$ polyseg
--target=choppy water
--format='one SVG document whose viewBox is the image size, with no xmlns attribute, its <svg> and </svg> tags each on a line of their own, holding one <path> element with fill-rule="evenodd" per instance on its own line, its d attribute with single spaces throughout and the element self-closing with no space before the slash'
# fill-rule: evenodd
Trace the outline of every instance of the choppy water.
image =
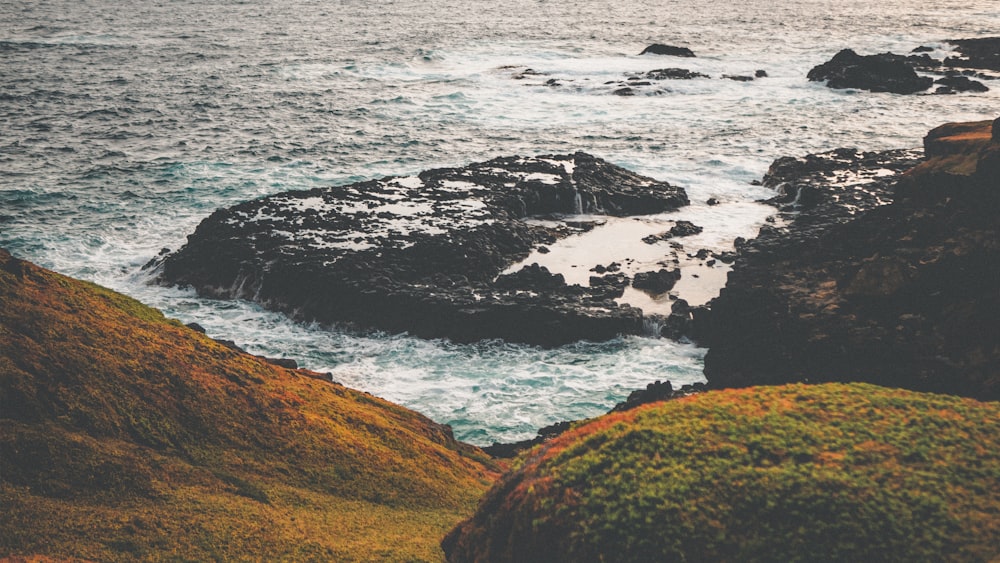
<svg viewBox="0 0 1000 563">
<path fill-rule="evenodd" d="M 1000 24 L 996 1 L 827 0 L 658 0 L 643 2 L 524 0 L 497 2 L 447 0 L 170 2 L 53 1 L 4 3 L 0 18 L 0 245 L 40 264 L 117 289 L 260 353 L 295 357 L 310 368 L 334 372 L 335 379 L 410 406 L 454 427 L 458 436 L 476 443 L 529 437 L 542 424 L 599 414 L 636 388 L 658 378 L 682 383 L 700 380 L 702 350 L 661 340 L 631 338 L 546 351 L 497 343 L 464 346 L 383 335 L 361 336 L 296 325 L 247 303 L 204 301 L 185 291 L 148 286 L 138 268 L 163 247 L 178 248 L 200 220 L 214 209 L 261 195 L 456 165 L 503 155 L 587 151 L 640 172 L 684 186 L 698 206 L 710 196 L 731 203 L 732 214 L 694 210 L 707 230 L 736 222 L 749 229 L 745 203 L 763 195 L 749 185 L 778 156 L 849 146 L 872 149 L 918 146 L 926 129 L 945 121 L 993 118 L 1000 112 L 1000 82 L 988 94 L 908 97 L 831 91 L 803 79 L 808 70 L 845 46 L 867 53 L 929 45 L 944 48 L 941 39 L 997 34 Z M 608 83 L 634 72 L 672 66 L 688 68 L 716 78 L 663 84 L 671 91 L 627 98 L 611 95 Z M 699 58 L 637 57 L 652 42 L 688 45 Z M 745 84 L 717 78 L 722 74 L 746 74 L 765 69 L 770 77 Z M 518 80 L 512 76 L 525 67 L 546 74 Z M 553 77 L 564 85 L 556 89 L 542 84 Z"/>
</svg>

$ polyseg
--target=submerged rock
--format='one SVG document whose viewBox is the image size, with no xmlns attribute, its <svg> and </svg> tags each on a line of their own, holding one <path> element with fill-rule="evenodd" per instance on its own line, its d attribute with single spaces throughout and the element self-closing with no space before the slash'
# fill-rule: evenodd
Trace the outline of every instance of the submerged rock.
<svg viewBox="0 0 1000 563">
<path fill-rule="evenodd" d="M 992 122 L 945 125 L 932 131 L 924 141 L 928 161 L 918 165 L 907 152 L 867 153 L 845 150 L 804 159 L 778 159 L 764 182 L 783 194 L 773 202 L 784 205 L 786 225 L 762 228 L 758 239 L 738 246 L 740 252 L 726 287 L 696 324 L 701 343 L 709 348 L 704 368 L 711 387 L 724 387 L 791 382 L 863 381 L 924 391 L 955 393 L 990 400 L 1000 399 L 1000 248 L 997 244 L 1000 220 L 1000 143 L 992 141 Z M 913 169 L 900 175 L 899 167 Z"/>
<path fill-rule="evenodd" d="M 458 168 L 429 170 L 411 178 L 392 177 L 349 185 L 282 193 L 219 210 L 202 222 L 183 248 L 162 260 L 160 282 L 193 286 L 203 296 L 249 299 L 303 321 L 338 322 L 431 338 L 444 337 L 463 342 L 491 338 L 554 346 L 581 339 L 600 340 L 642 331 L 642 311 L 608 301 L 608 288 L 569 287 L 560 277 L 534 269 L 501 277 L 501 273 L 537 247 L 576 232 L 570 228 L 554 229 L 527 223 L 522 219 L 538 215 L 596 213 L 620 216 L 661 213 L 689 203 L 683 189 L 639 175 L 583 153 L 532 158 L 506 157 Z"/>
<path fill-rule="evenodd" d="M 645 77 L 651 80 L 687 80 L 697 78 L 710 78 L 708 75 L 682 68 L 665 68 L 652 70 L 645 73 Z"/>
</svg>

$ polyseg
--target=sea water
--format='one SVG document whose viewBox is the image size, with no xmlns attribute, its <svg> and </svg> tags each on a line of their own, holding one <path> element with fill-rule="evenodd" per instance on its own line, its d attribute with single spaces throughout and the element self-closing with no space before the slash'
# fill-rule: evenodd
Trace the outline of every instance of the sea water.
<svg viewBox="0 0 1000 563">
<path fill-rule="evenodd" d="M 636 388 L 655 380 L 701 382 L 702 349 L 661 339 L 632 337 L 547 350 L 495 341 L 468 345 L 296 324 L 247 302 L 202 300 L 187 290 L 152 285 L 140 267 L 163 248 L 178 249 L 200 220 L 219 207 L 286 190 L 329 186 L 512 155 L 586 152 L 689 190 L 691 209 L 642 220 L 653 231 L 686 217 L 706 230 L 688 245 L 726 250 L 735 236 L 752 235 L 770 212 L 754 203 L 768 191 L 751 185 L 777 157 L 851 146 L 865 150 L 917 147 L 927 129 L 946 121 L 993 119 L 1000 111 L 1000 81 L 986 94 L 911 96 L 832 90 L 805 80 L 807 71 L 847 46 L 865 54 L 931 46 L 939 57 L 950 50 L 944 39 L 995 35 L 1000 29 L 996 0 L 882 0 L 745 0 L 654 0 L 643 2 L 528 0 L 501 2 L 442 0 L 155 1 L 136 3 L 56 0 L 4 3 L 0 26 L 0 245 L 41 265 L 114 288 L 260 354 L 295 358 L 307 368 L 331 372 L 335 380 L 403 404 L 453 426 L 458 437 L 479 444 L 530 437 L 542 425 L 601 414 Z M 710 75 L 711 79 L 663 81 L 630 97 L 612 95 L 627 74 L 677 66 Z M 616 241 L 601 257 L 636 256 L 649 250 L 629 233 L 644 226 L 611 223 L 604 240 Z M 682 278 L 678 291 L 696 301 L 710 298 L 726 276 L 715 269 Z M 599 243 L 566 240 L 549 266 L 570 268 Z M 637 56 L 651 42 L 689 46 L 697 58 Z M 721 75 L 751 75 L 760 68 L 769 76 L 746 83 L 723 79 Z M 666 305 L 633 294 L 650 309 Z"/>
</svg>

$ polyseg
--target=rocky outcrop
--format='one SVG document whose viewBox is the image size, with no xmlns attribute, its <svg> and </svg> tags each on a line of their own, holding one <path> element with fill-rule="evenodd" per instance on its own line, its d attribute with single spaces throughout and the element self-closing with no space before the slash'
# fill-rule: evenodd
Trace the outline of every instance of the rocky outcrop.
<svg viewBox="0 0 1000 563">
<path fill-rule="evenodd" d="M 813 68 L 807 76 L 810 81 L 827 81 L 827 86 L 836 89 L 856 88 L 876 92 L 890 92 L 902 94 L 910 94 L 927 91 L 935 83 L 941 85 L 932 93 L 939 94 L 953 94 L 959 92 L 986 92 L 990 88 L 977 80 L 972 80 L 969 76 L 992 80 L 998 77 L 990 72 L 1000 71 L 1000 38 L 986 38 L 951 40 L 946 42 L 953 45 L 960 55 L 939 60 L 930 56 L 934 48 L 923 46 L 915 48 L 909 56 L 890 53 L 862 56 L 849 49 L 842 50 L 829 61 Z M 926 74 L 942 76 L 936 80 L 928 76 L 917 75 L 916 71 Z"/>
<path fill-rule="evenodd" d="M 644 49 L 640 54 L 641 55 L 651 54 L 658 55 L 664 55 L 690 58 L 695 56 L 694 52 L 690 49 L 686 47 L 682 47 L 659 44 L 652 44 Z"/>
<path fill-rule="evenodd" d="M 862 56 L 850 49 L 844 49 L 836 54 L 831 60 L 815 67 L 806 76 L 811 81 L 826 81 L 828 87 L 836 89 L 856 88 L 876 92 L 888 92 L 900 94 L 910 94 L 927 90 L 934 83 L 932 78 L 918 76 L 911 66 L 892 53 Z"/>
<path fill-rule="evenodd" d="M 221 298 L 246 298 L 304 321 L 337 322 L 430 338 L 446 337 L 460 342 L 494 338 L 552 346 L 582 339 L 603 340 L 642 330 L 642 312 L 607 299 L 607 289 L 566 285 L 562 278 L 537 268 L 510 275 L 500 275 L 536 247 L 576 232 L 573 227 L 549 228 L 523 221 L 528 217 L 553 214 L 599 213 L 619 216 L 665 212 L 688 203 L 683 189 L 643 177 L 583 153 L 532 158 L 500 158 L 459 168 L 428 170 L 415 177 L 376 180 L 345 186 L 283 193 L 219 210 L 202 222 L 183 248 L 163 258 L 159 278 L 163 283 L 189 285 L 203 295 Z"/>
<path fill-rule="evenodd" d="M 946 41 L 955 46 L 960 56 L 946 58 L 944 64 L 951 67 L 969 68 L 995 71 L 1000 72 L 1000 37 L 987 37 L 971 39 L 955 39 Z"/>
<path fill-rule="evenodd" d="M 778 159 L 765 180 L 780 192 L 775 202 L 784 208 L 786 224 L 763 229 L 757 239 L 743 245 L 726 287 L 697 325 L 700 339 L 708 348 L 704 370 L 712 388 L 804 381 L 866 381 L 924 391 L 947 392 L 993 400 L 1000 398 L 1000 247 L 997 243 L 1000 213 L 1000 146 L 992 137 L 991 122 L 945 125 L 932 131 L 925 140 L 926 161 L 901 175 L 897 170 L 916 164 L 906 152 L 863 154 L 846 150 L 802 159 Z"/>
</svg>

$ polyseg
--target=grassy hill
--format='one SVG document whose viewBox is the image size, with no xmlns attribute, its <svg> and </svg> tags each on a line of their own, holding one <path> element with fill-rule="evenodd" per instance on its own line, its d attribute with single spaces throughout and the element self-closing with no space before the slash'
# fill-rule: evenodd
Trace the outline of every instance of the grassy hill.
<svg viewBox="0 0 1000 563">
<path fill-rule="evenodd" d="M 0 507 L 0 556 L 28 556 L 106 561 L 159 560 L 338 560 L 438 561 L 442 556 L 438 543 L 445 532 L 473 511 L 477 500 L 496 477 L 498 469 L 480 450 L 454 441 L 448 429 L 406 409 L 325 380 L 318 374 L 278 367 L 220 344 L 120 294 L 47 271 L 0 251 Z"/>
<path fill-rule="evenodd" d="M 475 516 L 453 531 L 443 542 L 450 561 L 583 562 L 710 561 L 714 562 L 789 561 L 992 561 L 1000 552 L 1000 404 L 861 384 L 833 383 L 714 391 L 607 416 L 583 424 L 531 452 L 486 495 Z"/>
</svg>

